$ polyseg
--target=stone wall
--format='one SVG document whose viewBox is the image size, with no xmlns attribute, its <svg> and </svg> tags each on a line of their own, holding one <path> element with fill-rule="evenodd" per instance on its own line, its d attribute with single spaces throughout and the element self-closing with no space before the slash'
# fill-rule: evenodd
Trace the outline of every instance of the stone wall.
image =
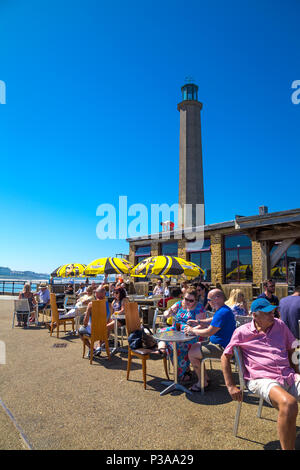
<svg viewBox="0 0 300 470">
<path fill-rule="evenodd" d="M 221 233 L 212 233 L 210 238 L 211 240 L 211 282 L 214 286 L 218 283 L 222 284 L 224 281 L 224 267 L 223 244 L 223 238 Z"/>
</svg>

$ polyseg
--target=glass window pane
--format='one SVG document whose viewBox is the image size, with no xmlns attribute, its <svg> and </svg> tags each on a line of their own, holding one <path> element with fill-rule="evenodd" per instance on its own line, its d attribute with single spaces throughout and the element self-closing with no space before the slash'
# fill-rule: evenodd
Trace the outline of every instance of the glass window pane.
<svg viewBox="0 0 300 470">
<path fill-rule="evenodd" d="M 210 249 L 211 244 L 210 239 L 205 239 L 203 244 L 203 248 L 202 248 L 203 250 L 208 249 Z"/>
<path fill-rule="evenodd" d="M 190 254 L 190 261 L 196 264 L 201 267 L 200 264 L 200 252 L 195 252 Z"/>
<path fill-rule="evenodd" d="M 201 276 L 201 280 L 206 281 L 211 281 L 211 253 L 209 252 L 193 252 L 195 253 L 190 253 L 190 261 L 196 264 L 201 267 L 204 271 L 205 272 L 204 276 Z"/>
<path fill-rule="evenodd" d="M 145 246 L 140 246 L 136 247 L 136 251 L 135 252 L 136 256 L 145 255 L 151 255 L 151 246 L 149 245 Z"/>
<path fill-rule="evenodd" d="M 170 243 L 162 243 L 161 246 L 161 254 L 164 255 L 177 256 L 178 252 L 178 246 L 177 242 L 172 242 Z"/>
<path fill-rule="evenodd" d="M 288 262 L 293 261 L 300 261 L 300 245 L 292 245 L 288 248 L 287 253 Z"/>
<path fill-rule="evenodd" d="M 252 251 L 249 247 L 249 249 L 242 249 L 230 250 L 226 251 L 225 258 L 225 266 L 226 282 L 251 282 L 253 278 L 252 261 Z"/>
<path fill-rule="evenodd" d="M 137 264 L 143 261 L 143 260 L 148 258 L 148 256 L 136 256 L 136 264 Z"/>
<path fill-rule="evenodd" d="M 247 282 L 252 281 L 253 277 L 252 262 L 252 250 L 250 249 L 243 249 L 239 250 L 239 278 L 240 282 Z"/>
<path fill-rule="evenodd" d="M 225 248 L 235 248 L 239 246 L 242 247 L 251 247 L 252 245 L 250 238 L 246 235 L 236 235 L 232 236 L 225 236 Z"/>
<path fill-rule="evenodd" d="M 211 253 L 209 252 L 201 252 L 201 257 L 200 264 L 199 266 L 203 269 L 205 274 L 204 275 L 202 280 L 210 282 L 211 280 Z"/>
<path fill-rule="evenodd" d="M 238 281 L 238 268 L 237 270 L 238 265 L 237 250 L 229 250 L 231 251 L 226 251 L 225 258 L 225 269 L 226 281 Z"/>
<path fill-rule="evenodd" d="M 292 261 L 300 261 L 300 245 L 294 244 L 289 247 L 286 253 L 280 259 L 272 269 L 271 268 L 270 276 L 274 281 L 279 282 L 287 282 L 287 272 L 288 264 Z M 281 243 L 276 243 L 272 248 L 270 252 L 272 254 Z"/>
</svg>

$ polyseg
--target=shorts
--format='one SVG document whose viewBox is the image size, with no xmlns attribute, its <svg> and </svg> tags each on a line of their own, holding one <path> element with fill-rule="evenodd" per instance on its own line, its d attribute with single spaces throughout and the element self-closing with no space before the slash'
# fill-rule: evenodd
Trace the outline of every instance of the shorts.
<svg viewBox="0 0 300 470">
<path fill-rule="evenodd" d="M 296 374 L 297 379 L 296 379 L 295 383 L 290 386 L 286 383 L 283 385 L 273 379 L 253 379 L 246 382 L 247 387 L 249 391 L 258 395 L 261 397 L 272 406 L 273 406 L 271 401 L 269 395 L 271 388 L 275 386 L 279 386 L 285 390 L 300 402 L 300 375 Z"/>
<path fill-rule="evenodd" d="M 82 326 L 81 326 L 78 331 L 79 335 L 82 335 L 91 336 L 91 333 L 90 328 Z"/>
<path fill-rule="evenodd" d="M 220 359 L 223 353 L 224 349 L 220 344 L 217 344 L 209 342 L 209 343 L 201 345 L 200 346 L 201 352 L 202 350 L 203 359 L 205 359 L 207 357 L 218 358 Z"/>
</svg>

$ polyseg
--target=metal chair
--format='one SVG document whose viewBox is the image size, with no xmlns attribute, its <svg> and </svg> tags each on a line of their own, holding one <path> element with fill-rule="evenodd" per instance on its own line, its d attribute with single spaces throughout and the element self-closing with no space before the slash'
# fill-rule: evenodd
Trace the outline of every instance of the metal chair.
<svg viewBox="0 0 300 470">
<path fill-rule="evenodd" d="M 154 313 L 152 327 L 153 334 L 155 333 L 156 329 L 156 321 L 158 316 L 160 316 L 159 310 L 160 309 L 156 308 Z"/>
<path fill-rule="evenodd" d="M 23 320 L 20 321 L 24 321 L 24 315 L 26 316 L 27 314 L 27 329 L 29 325 L 29 319 L 31 315 L 30 306 L 29 308 L 29 303 L 28 299 L 17 299 L 19 300 L 14 300 L 14 308 L 13 317 L 12 328 L 14 328 L 15 316 L 21 315 L 23 316 Z"/>
<path fill-rule="evenodd" d="M 121 347 L 123 347 L 124 343 L 123 341 L 124 337 L 124 332 L 126 335 L 126 325 L 122 325 L 124 326 L 118 326 L 118 330 L 120 330 L 121 336 Z"/>
<path fill-rule="evenodd" d="M 246 391 L 250 394 L 254 396 L 259 396 L 255 394 L 254 394 L 247 389 L 244 379 L 244 365 L 241 348 L 237 347 L 234 347 L 234 354 L 237 367 L 239 376 L 239 386 L 242 393 L 242 401 L 238 402 L 234 424 L 234 436 L 238 435 L 237 434 L 239 423 L 242 404 L 243 400 L 243 396 Z M 259 397 L 259 404 L 257 414 L 258 417 L 261 418 L 263 403 L 263 398 Z"/>
<path fill-rule="evenodd" d="M 210 369 L 212 369 L 212 361 L 222 362 L 221 361 L 221 359 L 208 356 L 201 361 L 201 394 L 204 394 L 204 366 L 205 361 L 209 361 L 210 363 Z M 237 328 L 243 324 L 248 323 L 252 320 L 252 316 L 250 316 L 236 315 L 235 318 L 236 322 L 236 326 Z M 208 340 L 203 341 L 201 344 L 204 345 L 208 342 L 209 342 L 209 337 Z M 234 359 L 235 366 L 237 372 L 237 366 L 235 361 Z"/>
<path fill-rule="evenodd" d="M 236 327 L 238 327 L 242 325 L 251 321 L 252 321 L 252 316 L 250 315 L 235 315 L 236 325 Z"/>
</svg>

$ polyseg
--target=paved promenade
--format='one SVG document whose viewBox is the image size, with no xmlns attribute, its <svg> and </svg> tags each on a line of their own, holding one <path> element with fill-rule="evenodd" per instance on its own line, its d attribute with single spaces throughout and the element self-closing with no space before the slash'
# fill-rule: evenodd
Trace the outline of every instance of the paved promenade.
<svg viewBox="0 0 300 470">
<path fill-rule="evenodd" d="M 61 333 L 61 338 L 51 337 L 44 327 L 12 328 L 12 300 L 0 298 L 0 340 L 6 343 L 6 365 L 1 365 L 0 398 L 15 420 L 16 427 L 0 405 L 0 449 L 25 449 L 29 446 L 33 449 L 106 449 L 193 450 L 200 449 L 275 449 L 279 447 L 276 429 L 277 411 L 266 405 L 263 410 L 263 419 L 256 418 L 257 400 L 253 398 L 243 404 L 238 439 L 232 433 L 236 404 L 231 401 L 225 387 L 219 363 L 213 363 L 211 374 L 214 387 L 202 397 L 198 392 L 188 396 L 181 392 L 176 392 L 161 397 L 158 393 L 164 389 L 160 382 L 164 375 L 162 361 L 148 361 L 147 391 L 143 390 L 141 363 L 135 359 L 129 382 L 126 378 L 127 354 L 118 354 L 109 362 L 104 356 L 90 366 L 88 359 L 82 359 L 82 346 L 79 338 Z M 54 344 L 65 344 L 64 348 L 55 348 Z M 300 434 L 300 419 L 298 415 L 298 434 Z M 296 447 L 300 450 L 300 436 Z M 23 431 L 23 440 L 19 434 Z"/>
</svg>

